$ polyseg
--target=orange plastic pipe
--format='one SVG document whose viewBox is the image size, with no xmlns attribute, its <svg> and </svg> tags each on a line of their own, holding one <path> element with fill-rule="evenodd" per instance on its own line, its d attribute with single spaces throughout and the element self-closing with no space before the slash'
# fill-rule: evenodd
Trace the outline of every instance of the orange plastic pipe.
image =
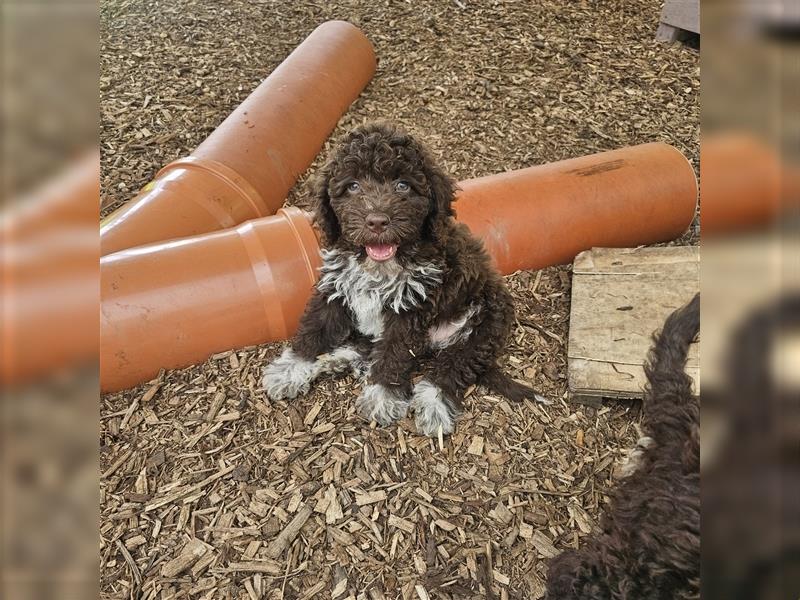
<svg viewBox="0 0 800 600">
<path fill-rule="evenodd" d="M 96 223 L 100 184 L 99 155 L 93 152 L 44 186 L 3 211 L 0 217 L 0 272 L 2 279 L 0 289 L 0 384 L 4 387 L 24 384 L 62 368 L 97 360 L 100 325 L 97 318 L 98 267 L 99 251 Z"/>
<path fill-rule="evenodd" d="M 694 217 L 697 199 L 697 180 L 692 166 L 677 149 L 665 143 L 650 143 L 465 181 L 459 184 L 461 190 L 455 207 L 457 218 L 481 238 L 500 271 L 505 274 L 524 269 L 535 269 L 571 261 L 579 252 L 595 247 L 630 247 L 671 240 L 684 233 Z"/>
<path fill-rule="evenodd" d="M 200 362 L 215 352 L 287 338 L 294 332 L 316 278 L 320 260 L 318 243 L 306 215 L 297 209 L 283 209 L 277 216 L 254 220 L 231 230 L 126 250 L 101 259 L 101 387 L 107 391 L 125 388 L 154 377 L 161 368 L 176 368 Z M 677 150 L 664 144 L 649 144 L 463 182 L 457 205 L 458 218 L 483 239 L 502 273 L 570 261 L 581 250 L 596 246 L 633 246 L 671 239 L 681 234 L 693 218 L 696 199 L 696 180 L 691 166 Z"/>
<path fill-rule="evenodd" d="M 97 212 L 99 203 L 100 177 L 100 155 L 98 150 L 91 150 L 78 157 L 65 169 L 32 191 L 7 204 L 0 214 L 0 244 L 14 244 L 65 229 L 91 227 L 97 247 Z M 0 260 L 6 258 L 0 254 Z"/>
<path fill-rule="evenodd" d="M 726 134 L 704 137 L 701 144 L 701 231 L 704 238 L 726 233 L 758 229 L 773 223 L 782 211 L 782 193 L 788 189 L 779 154 L 759 139 L 749 134 Z"/>
<path fill-rule="evenodd" d="M 101 255 L 145 244 L 224 229 L 254 218 L 272 215 L 282 204 L 298 176 L 308 168 L 342 115 L 375 73 L 376 59 L 372 45 L 358 28 L 342 20 L 323 23 L 189 156 L 170 163 L 137 196 L 105 219 L 101 225 Z"/>
<path fill-rule="evenodd" d="M 215 352 L 289 337 L 296 328 L 321 264 L 318 243 L 307 213 L 295 208 L 280 209 L 277 215 L 248 222 L 233 229 L 121 251 L 101 258 L 101 388 L 106 391 L 122 389 L 154 377 L 161 368 L 176 368 L 200 362 Z"/>
</svg>

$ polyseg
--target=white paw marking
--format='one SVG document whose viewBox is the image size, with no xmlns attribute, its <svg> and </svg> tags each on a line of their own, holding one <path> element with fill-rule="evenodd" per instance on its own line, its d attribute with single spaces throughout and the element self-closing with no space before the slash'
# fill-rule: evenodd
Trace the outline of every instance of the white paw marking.
<svg viewBox="0 0 800 600">
<path fill-rule="evenodd" d="M 362 357 L 352 363 L 352 367 L 354 376 L 362 381 L 366 381 L 370 377 L 373 363 L 366 359 Z"/>
<path fill-rule="evenodd" d="M 546 405 L 551 405 L 554 403 L 545 397 L 535 392 L 534 396 L 535 400 L 540 403 Z"/>
<path fill-rule="evenodd" d="M 409 403 L 408 399 L 404 395 L 379 384 L 367 384 L 356 402 L 356 410 L 368 421 L 375 421 L 382 426 L 388 425 L 406 416 Z"/>
<path fill-rule="evenodd" d="M 653 446 L 654 440 L 648 436 L 641 436 L 637 442 L 637 444 L 629 453 L 625 460 L 617 469 L 615 475 L 619 478 L 625 478 L 631 476 L 640 468 L 645 450 Z"/>
<path fill-rule="evenodd" d="M 442 322 L 429 329 L 428 337 L 431 347 L 438 350 L 443 349 L 454 344 L 467 339 L 474 329 L 466 324 L 471 318 L 479 312 L 481 308 L 479 304 L 472 304 L 461 317 L 447 321 Z"/>
<path fill-rule="evenodd" d="M 268 395 L 272 400 L 290 399 L 308 392 L 311 383 L 321 372 L 318 363 L 299 358 L 290 348 L 286 348 L 282 354 L 264 369 L 262 384 Z"/>
<path fill-rule="evenodd" d="M 350 370 L 356 370 L 362 359 L 361 355 L 351 346 L 342 346 L 329 353 L 318 356 L 317 361 L 322 372 L 333 373 L 338 373 Z"/>
<path fill-rule="evenodd" d="M 282 354 L 265 368 L 262 381 L 262 386 L 272 400 L 291 399 L 308 392 L 311 383 L 320 375 L 324 373 L 339 373 L 350 370 L 358 373 L 364 359 L 352 346 L 342 346 L 329 353 L 318 356 L 315 361 L 308 361 L 297 356 L 291 348 L 286 348 Z"/>
<path fill-rule="evenodd" d="M 440 426 L 443 434 L 449 434 L 453 432 L 455 423 L 455 411 L 452 405 L 447 400 L 442 390 L 437 386 L 423 379 L 414 386 L 411 405 L 415 413 L 415 420 L 418 431 L 423 434 L 429 436 L 437 436 Z"/>
</svg>

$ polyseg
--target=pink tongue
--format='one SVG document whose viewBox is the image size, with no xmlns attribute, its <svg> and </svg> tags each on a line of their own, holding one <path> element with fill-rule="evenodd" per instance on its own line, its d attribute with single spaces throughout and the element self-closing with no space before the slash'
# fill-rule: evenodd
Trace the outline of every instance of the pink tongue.
<svg viewBox="0 0 800 600">
<path fill-rule="evenodd" d="M 365 246 L 367 254 L 374 260 L 379 261 L 384 261 L 392 258 L 395 254 L 397 247 L 396 245 L 382 244 L 378 244 L 374 245 L 369 245 Z"/>
</svg>

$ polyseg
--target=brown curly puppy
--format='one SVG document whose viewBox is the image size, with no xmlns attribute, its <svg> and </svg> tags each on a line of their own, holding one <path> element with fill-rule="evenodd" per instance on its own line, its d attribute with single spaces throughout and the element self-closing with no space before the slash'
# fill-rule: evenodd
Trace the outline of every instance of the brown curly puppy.
<svg viewBox="0 0 800 600">
<path fill-rule="evenodd" d="M 356 407 L 364 417 L 385 426 L 406 415 L 409 406 L 414 410 L 418 430 L 428 435 L 451 432 L 466 388 L 479 382 L 512 399 L 537 398 L 533 390 L 510 379 L 496 366 L 514 322 L 512 298 L 479 241 L 453 219 L 454 182 L 436 164 L 427 150 L 410 135 L 390 124 L 371 124 L 357 128 L 344 138 L 318 177 L 316 192 L 316 218 L 327 240 L 320 277 L 290 348 L 266 368 L 262 385 L 272 399 L 292 398 L 308 391 L 310 383 L 320 374 L 354 368 L 366 381 Z M 424 377 L 412 386 L 412 376 L 419 370 Z"/>
<path fill-rule="evenodd" d="M 688 347 L 699 331 L 699 295 L 688 304 L 669 316 L 651 352 L 646 370 L 648 385 L 643 405 L 643 428 L 646 434 L 635 451 L 636 465 L 614 492 L 610 508 L 603 517 L 600 533 L 584 541 L 580 550 L 565 552 L 550 561 L 547 598 L 554 600 L 588 599 L 599 600 L 665 600 L 699 598 L 700 562 L 699 400 L 692 395 L 691 380 L 684 371 Z"/>
</svg>

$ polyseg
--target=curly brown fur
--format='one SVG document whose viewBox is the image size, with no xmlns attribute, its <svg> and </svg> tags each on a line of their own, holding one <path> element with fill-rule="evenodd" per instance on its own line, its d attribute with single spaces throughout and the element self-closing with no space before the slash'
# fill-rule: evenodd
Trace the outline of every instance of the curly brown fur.
<svg viewBox="0 0 800 600">
<path fill-rule="evenodd" d="M 700 548 L 699 402 L 691 393 L 691 380 L 684 371 L 688 347 L 699 331 L 699 295 L 689 304 L 668 317 L 661 334 L 656 337 L 646 370 L 648 385 L 643 406 L 643 430 L 650 439 L 641 449 L 638 468 L 618 486 L 612 495 L 611 505 L 602 519 L 600 532 L 584 541 L 580 549 L 563 553 L 552 560 L 549 566 L 547 598 L 551 600 L 589 599 L 598 600 L 658 600 L 699 598 Z"/>
<path fill-rule="evenodd" d="M 730 335 L 724 362 L 724 374 L 714 387 L 706 385 L 704 401 L 708 420 L 712 425 L 721 421 L 724 433 L 710 444 L 703 462 L 703 525 L 702 598 L 707 599 L 744 600 L 780 600 L 800 597 L 800 468 L 800 405 L 797 385 L 789 378 L 797 369 L 785 344 L 800 339 L 800 294 L 790 290 L 744 311 Z"/>
<path fill-rule="evenodd" d="M 409 134 L 390 124 L 369 124 L 348 133 L 319 174 L 316 187 L 316 219 L 326 238 L 321 275 L 290 348 L 265 370 L 264 386 L 272 398 L 292 397 L 307 390 L 310 382 L 320 373 L 341 370 L 349 359 L 367 380 L 356 405 L 361 415 L 385 425 L 405 415 L 409 406 L 415 410 L 418 429 L 429 435 L 451 432 L 465 391 L 471 385 L 480 382 L 515 399 L 537 398 L 533 390 L 513 381 L 498 370 L 497 363 L 515 320 L 512 299 L 479 240 L 453 219 L 454 181 L 437 166 L 429 151 Z M 422 372 L 422 380 L 412 385 L 412 374 Z"/>
</svg>

